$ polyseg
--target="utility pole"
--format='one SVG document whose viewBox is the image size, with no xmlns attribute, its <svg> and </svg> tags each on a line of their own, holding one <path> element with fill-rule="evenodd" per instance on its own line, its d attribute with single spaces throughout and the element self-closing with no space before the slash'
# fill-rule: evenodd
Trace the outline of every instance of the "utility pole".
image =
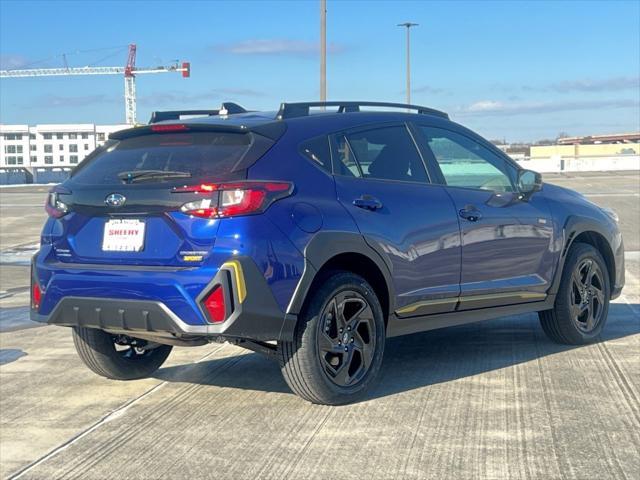
<svg viewBox="0 0 640 480">
<path fill-rule="evenodd" d="M 320 102 L 326 102 L 326 0 L 320 0 Z"/>
<path fill-rule="evenodd" d="M 410 72 L 410 31 L 411 27 L 417 26 L 420 24 L 408 22 L 407 22 L 396 25 L 398 26 L 406 28 L 406 103 L 411 105 L 411 95 Z"/>
</svg>

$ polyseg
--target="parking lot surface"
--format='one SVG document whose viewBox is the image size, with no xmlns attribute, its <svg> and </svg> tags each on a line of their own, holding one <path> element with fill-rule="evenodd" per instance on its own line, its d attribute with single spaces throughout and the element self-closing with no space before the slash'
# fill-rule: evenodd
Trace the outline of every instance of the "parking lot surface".
<svg viewBox="0 0 640 480">
<path fill-rule="evenodd" d="M 128 382 L 110 381 L 92 374 L 77 358 L 68 328 L 36 325 L 28 320 L 29 284 L 29 258 L 37 248 L 39 231 L 45 216 L 42 206 L 47 187 L 0 188 L 0 477 L 25 479 L 272 478 L 364 479 L 369 478 L 479 478 L 502 479 L 558 478 L 640 479 L 640 177 L 637 172 L 544 175 L 545 181 L 576 189 L 596 203 L 618 211 L 626 245 L 627 285 L 622 296 L 611 305 L 608 323 L 599 343 L 578 348 L 552 344 L 544 335 L 534 314 L 522 315 L 388 340 L 380 383 L 364 402 L 339 408 L 312 405 L 291 394 L 274 361 L 228 344 L 216 344 L 195 348 L 175 348 L 166 364 L 151 379 Z"/>
</svg>

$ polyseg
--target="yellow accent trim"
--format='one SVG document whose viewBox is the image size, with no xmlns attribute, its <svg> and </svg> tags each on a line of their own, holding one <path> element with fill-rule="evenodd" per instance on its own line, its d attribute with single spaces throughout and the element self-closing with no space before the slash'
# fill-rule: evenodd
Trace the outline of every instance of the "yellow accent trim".
<svg viewBox="0 0 640 480">
<path fill-rule="evenodd" d="M 406 306 L 396 310 L 396 314 L 408 314 L 414 312 L 420 308 L 424 307 L 450 303 L 455 303 L 459 301 L 461 304 L 470 302 L 496 299 L 517 297 L 524 300 L 529 299 L 545 299 L 547 294 L 531 292 L 505 292 L 507 293 L 488 294 L 464 296 L 457 298 L 453 297 L 424 301 L 420 301 Z"/>
<path fill-rule="evenodd" d="M 446 298 L 426 301 L 422 301 L 410 304 L 397 310 L 396 309 L 396 313 L 403 314 L 411 313 L 415 311 L 420 308 L 428 306 L 450 303 L 456 304 L 458 298 L 454 297 L 452 298 Z"/>
<path fill-rule="evenodd" d="M 243 303 L 246 297 L 246 287 L 242 267 L 239 261 L 235 260 L 225 262 L 222 266 L 222 268 L 228 268 L 234 271 L 235 278 L 239 303 Z"/>
<path fill-rule="evenodd" d="M 507 293 L 486 294 L 478 295 L 464 296 L 460 297 L 460 303 L 477 301 L 497 299 L 504 298 L 511 298 L 515 297 L 523 299 L 530 299 L 537 298 L 544 299 L 547 295 L 543 293 L 529 292 L 505 292 Z"/>
</svg>

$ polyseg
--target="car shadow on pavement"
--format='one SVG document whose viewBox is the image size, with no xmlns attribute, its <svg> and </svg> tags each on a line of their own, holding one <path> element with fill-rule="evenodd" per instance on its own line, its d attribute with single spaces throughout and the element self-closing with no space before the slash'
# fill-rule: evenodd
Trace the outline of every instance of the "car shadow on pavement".
<svg viewBox="0 0 640 480">
<path fill-rule="evenodd" d="M 547 338 L 542 330 L 535 314 L 510 317 L 389 339 L 386 344 L 385 355 L 378 384 L 364 400 L 383 397 L 444 382 L 452 381 L 508 367 L 558 353 L 582 347 L 555 344 Z M 157 372 L 156 378 L 171 382 L 178 382 L 279 393 L 291 393 L 283 379 L 277 362 L 256 353 L 247 353 L 189 364 L 163 368 Z M 608 341 L 640 333 L 640 320 L 637 315 L 640 305 L 611 304 L 608 321 L 600 341 Z"/>
</svg>

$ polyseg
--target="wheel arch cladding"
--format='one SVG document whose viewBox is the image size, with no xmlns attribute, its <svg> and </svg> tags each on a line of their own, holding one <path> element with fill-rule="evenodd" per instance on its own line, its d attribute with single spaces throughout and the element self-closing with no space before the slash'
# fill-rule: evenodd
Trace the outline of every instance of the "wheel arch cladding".
<svg viewBox="0 0 640 480">
<path fill-rule="evenodd" d="M 576 242 L 589 244 L 595 248 L 602 256 L 606 265 L 611 287 L 613 289 L 616 282 L 616 262 L 614 253 L 610 239 L 610 232 L 606 232 L 599 223 L 587 218 L 575 216 L 570 216 L 565 225 L 566 238 L 564 247 L 562 251 L 562 257 L 561 268 L 563 268 L 569 250 Z M 559 287 L 559 280 L 562 275 L 561 269 L 557 275 L 557 281 L 554 289 L 555 293 Z"/>
<path fill-rule="evenodd" d="M 328 260 L 321 268 L 316 275 L 311 285 L 310 292 L 319 284 L 323 282 L 332 272 L 339 271 L 348 271 L 358 275 L 365 279 L 371 286 L 381 305 L 384 317 L 385 327 L 390 313 L 390 309 L 389 289 L 385 278 L 378 265 L 368 257 L 360 253 L 352 252 L 347 252 L 335 256 Z"/>
<path fill-rule="evenodd" d="M 578 243 L 585 243 L 594 247 L 602 256 L 605 262 L 610 282 L 611 288 L 615 285 L 616 269 L 614 256 L 611 248 L 605 237 L 599 233 L 591 230 L 587 230 L 575 235 L 572 240 L 571 245 Z"/>
<path fill-rule="evenodd" d="M 289 306 L 288 313 L 299 314 L 314 287 L 324 280 L 329 272 L 339 270 L 350 271 L 363 277 L 371 286 L 380 301 L 386 322 L 394 307 L 394 294 L 390 269 L 377 252 L 368 245 L 360 234 L 337 232 L 322 232 L 315 235 L 305 249 L 305 271 L 294 296 Z"/>
</svg>

